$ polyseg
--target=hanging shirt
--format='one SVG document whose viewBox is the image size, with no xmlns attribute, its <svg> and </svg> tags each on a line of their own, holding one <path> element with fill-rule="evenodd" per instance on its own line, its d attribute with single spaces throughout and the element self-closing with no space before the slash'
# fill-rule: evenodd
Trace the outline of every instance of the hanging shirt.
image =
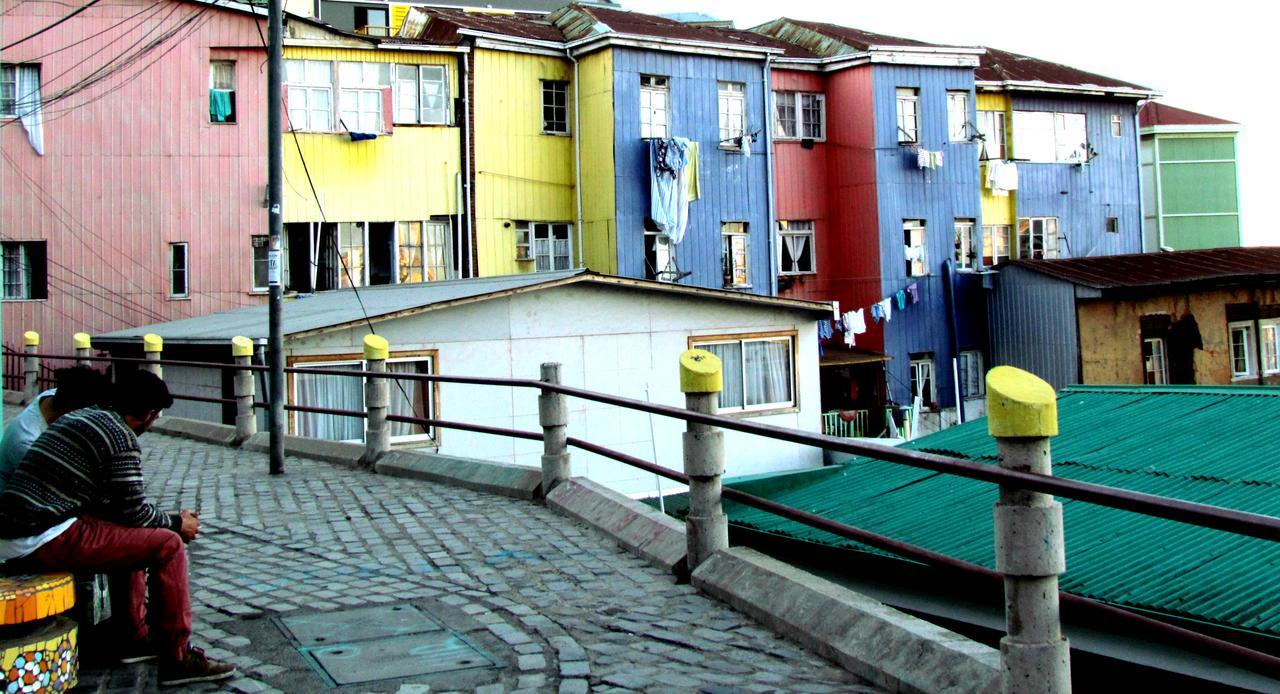
<svg viewBox="0 0 1280 694">
<path fill-rule="evenodd" d="M 849 331 L 855 334 L 864 334 L 867 330 L 867 326 L 865 320 L 864 309 L 859 309 L 845 314 L 846 323 L 849 325 Z"/>
<path fill-rule="evenodd" d="M 905 289 L 908 295 L 912 304 L 919 303 L 920 301 L 918 285 L 917 283 L 912 283 Z"/>
<path fill-rule="evenodd" d="M 891 320 L 892 312 L 892 300 L 889 298 L 885 298 L 878 304 L 881 306 L 884 316 L 885 321 L 887 322 Z"/>
<path fill-rule="evenodd" d="M 687 228 L 688 210 L 684 178 L 687 161 L 687 139 L 650 139 L 650 171 L 651 193 L 650 217 L 661 232 L 676 244 L 680 243 Z"/>
<path fill-rule="evenodd" d="M 823 320 L 818 322 L 817 330 L 818 338 L 821 340 L 831 339 L 834 335 L 832 324 L 832 321 L 828 320 Z"/>
<path fill-rule="evenodd" d="M 880 303 L 876 303 L 870 306 L 870 313 L 872 318 L 875 323 L 880 323 L 884 317 L 884 311 L 882 306 Z"/>
</svg>

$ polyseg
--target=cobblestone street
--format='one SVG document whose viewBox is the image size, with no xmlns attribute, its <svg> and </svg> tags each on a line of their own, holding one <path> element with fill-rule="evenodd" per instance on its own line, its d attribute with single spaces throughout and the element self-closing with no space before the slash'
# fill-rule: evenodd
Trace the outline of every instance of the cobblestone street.
<svg viewBox="0 0 1280 694">
<path fill-rule="evenodd" d="M 279 623 L 288 617 L 379 605 L 416 607 L 497 665 L 347 685 L 351 691 L 599 691 L 844 692 L 864 690 L 854 676 L 777 636 L 752 621 L 617 548 L 609 539 L 535 504 L 430 483 L 386 477 L 297 458 L 287 458 L 285 477 L 269 477 L 265 456 L 150 433 L 142 439 L 149 493 L 161 506 L 198 510 L 203 533 L 190 547 L 196 642 L 213 656 L 235 661 L 243 675 L 224 687 L 241 692 L 322 690 L 333 684 L 294 644 Z M 92 692 L 141 691 L 154 689 L 154 667 L 137 665 L 106 669 L 85 668 L 81 687 Z M 342 642 L 345 634 L 333 633 L 329 640 Z"/>
</svg>

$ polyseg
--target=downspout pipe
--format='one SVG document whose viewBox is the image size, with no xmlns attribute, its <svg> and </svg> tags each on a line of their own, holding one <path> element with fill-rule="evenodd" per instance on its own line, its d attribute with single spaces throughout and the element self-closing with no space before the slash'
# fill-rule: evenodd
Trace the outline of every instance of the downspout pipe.
<svg viewBox="0 0 1280 694">
<path fill-rule="evenodd" d="M 571 49 L 566 48 L 566 56 L 573 63 L 574 119 L 574 131 L 572 136 L 574 141 L 575 161 L 576 226 L 578 263 L 577 268 L 585 268 L 585 250 L 583 246 L 583 220 L 581 158 L 581 136 L 579 64 L 573 55 Z"/>
<path fill-rule="evenodd" d="M 947 258 L 943 265 L 943 280 L 945 284 L 947 317 L 951 357 L 954 364 L 958 357 L 959 353 L 957 311 L 955 288 L 955 271 L 953 258 Z M 953 369 L 953 375 L 955 379 L 956 406 L 958 423 L 964 423 L 962 392 L 963 394 L 963 376 L 958 369 Z"/>
<path fill-rule="evenodd" d="M 1135 154 L 1137 164 L 1138 214 L 1138 227 L 1140 234 L 1140 251 L 1144 253 L 1160 250 L 1148 248 L 1148 239 L 1145 227 L 1145 203 L 1142 188 L 1142 155 L 1140 125 L 1140 112 L 1149 100 L 1138 101 L 1132 120 Z M 1158 162 L 1152 161 L 1153 170 L 1158 167 Z M 1153 135 L 1153 160 L 1154 156 L 1154 133 Z"/>
<path fill-rule="evenodd" d="M 763 74 L 763 109 L 764 113 L 763 128 L 765 133 L 766 153 L 767 210 L 769 222 L 767 238 L 770 296 L 778 296 L 778 253 L 775 247 L 777 240 L 777 221 L 775 217 L 775 190 L 774 147 L 771 117 L 772 92 L 771 85 L 772 55 L 766 55 Z"/>
<path fill-rule="evenodd" d="M 463 121 L 464 149 L 463 154 L 465 175 L 464 186 L 466 206 L 466 263 L 466 277 L 475 277 L 474 230 L 474 208 L 473 189 L 474 177 L 472 169 L 471 144 L 473 123 L 474 119 L 472 114 L 470 97 L 473 80 L 469 63 L 470 52 L 463 52 L 462 56 L 463 72 L 461 76 L 461 86 L 463 91 L 464 109 Z"/>
</svg>

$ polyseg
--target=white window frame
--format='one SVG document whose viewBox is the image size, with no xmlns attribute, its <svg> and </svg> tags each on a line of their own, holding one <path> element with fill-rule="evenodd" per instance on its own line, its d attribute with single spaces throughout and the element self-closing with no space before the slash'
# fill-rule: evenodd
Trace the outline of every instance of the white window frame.
<svg viewBox="0 0 1280 694">
<path fill-rule="evenodd" d="M 1262 354 L 1260 364 L 1263 375 L 1271 375 L 1280 373 L 1280 319 L 1268 319 L 1259 321 L 1259 337 Z"/>
<path fill-rule="evenodd" d="M 570 269 L 573 262 L 573 224 L 566 222 L 541 222 L 519 221 L 515 223 L 516 235 L 516 260 L 534 263 L 534 272 L 545 272 Z M 557 238 L 559 230 L 564 232 L 564 238 Z"/>
<path fill-rule="evenodd" d="M 909 277 L 929 276 L 929 266 L 926 219 L 903 219 L 905 275 Z"/>
<path fill-rule="evenodd" d="M 739 149 L 746 150 L 750 144 L 745 141 L 746 131 L 746 84 L 741 82 L 718 81 L 717 85 L 718 91 L 718 115 L 720 147 L 728 149 Z"/>
<path fill-rule="evenodd" d="M 962 398 L 966 400 L 973 400 L 985 396 L 985 375 L 982 352 L 977 350 L 962 350 L 958 356 L 958 371 L 963 376 L 964 386 L 962 392 Z"/>
<path fill-rule="evenodd" d="M 916 396 L 920 397 L 922 411 L 932 411 L 936 403 L 936 371 L 932 355 L 910 358 L 910 378 L 909 385 L 913 402 Z M 929 390 L 928 394 L 919 392 L 919 384 L 927 380 Z"/>
<path fill-rule="evenodd" d="M 285 90 L 288 101 L 288 123 L 295 131 L 332 132 L 335 128 L 334 75 L 334 65 L 332 61 L 316 60 L 289 59 L 284 61 L 286 78 Z M 322 93 L 328 105 L 318 108 L 314 102 Z M 322 80 L 318 72 L 322 69 L 327 73 Z M 324 122 L 317 121 L 322 117 Z"/>
<path fill-rule="evenodd" d="M 779 275 L 786 276 L 792 276 L 816 273 L 815 223 L 811 220 L 778 220 L 778 258 Z M 802 238 L 804 245 L 801 250 L 800 257 L 790 259 L 794 268 L 788 271 L 786 260 L 789 255 L 788 238 Z M 808 268 L 798 267 L 806 247 L 808 251 Z"/>
<path fill-rule="evenodd" d="M 899 144 L 919 144 L 920 107 L 919 88 L 897 87 L 896 92 L 897 125 L 896 138 Z"/>
<path fill-rule="evenodd" d="M 774 105 L 774 135 L 775 139 L 783 140 L 798 139 L 800 116 L 795 96 L 797 92 L 789 91 L 773 91 Z"/>
<path fill-rule="evenodd" d="M 399 394 L 397 383 L 403 383 L 407 389 L 410 385 L 425 384 L 424 405 L 426 412 L 416 413 L 425 419 L 433 418 L 438 385 L 429 382 L 387 379 L 390 399 Z M 364 361 L 336 359 L 331 361 L 296 363 L 291 366 L 304 366 L 308 368 L 331 368 L 335 370 L 363 370 Z M 386 360 L 389 368 L 391 364 L 424 362 L 428 364 L 427 373 L 436 374 L 436 356 L 432 355 L 392 357 Z M 430 427 L 427 433 L 396 436 L 390 436 L 389 443 L 398 444 L 431 441 L 435 441 L 435 427 Z M 337 416 L 303 412 L 298 412 L 291 419 L 289 427 L 291 435 L 299 435 L 302 417 L 328 417 Z M 290 390 L 291 405 L 302 405 L 299 391 L 299 377 L 316 376 L 315 374 L 297 374 L 291 379 Z M 358 411 L 365 411 L 365 385 L 368 379 L 362 377 L 359 391 L 359 402 L 351 406 L 344 405 L 336 408 Z M 341 441 L 364 443 L 365 427 L 361 424 L 359 437 Z M 418 426 L 416 425 L 388 422 L 387 426 Z M 341 376 L 340 378 L 349 379 L 354 376 Z"/>
<path fill-rule="evenodd" d="M 236 93 L 236 61 L 225 59 L 213 59 L 209 61 L 210 67 L 210 92 L 219 91 L 225 91 L 230 93 L 232 108 L 231 120 L 221 121 L 214 120 L 211 111 L 209 115 L 209 122 L 216 124 L 235 124 L 239 117 L 237 106 Z"/>
<path fill-rule="evenodd" d="M 954 258 L 958 270 L 965 271 L 973 271 L 977 269 L 978 263 L 977 250 L 975 246 L 976 221 L 973 219 L 957 218 L 954 222 L 955 235 Z"/>
<path fill-rule="evenodd" d="M 722 270 L 723 288 L 751 288 L 750 263 L 751 258 L 748 222 L 743 221 L 730 221 L 721 223 L 722 251 Z"/>
<path fill-rule="evenodd" d="M 541 130 L 543 134 L 564 136 L 571 134 L 570 121 L 569 82 L 565 80 L 552 80 L 542 79 L 541 84 L 542 105 L 541 112 L 543 125 Z M 546 116 L 548 109 L 555 111 L 562 111 L 562 121 L 556 121 L 548 120 Z M 555 104 L 554 100 L 557 95 L 561 98 L 560 106 Z M 556 128 L 556 124 L 563 127 Z M 552 102 L 547 102 L 550 97 Z"/>
<path fill-rule="evenodd" d="M 983 150 L 981 158 L 985 160 L 1004 160 L 1009 157 L 1007 147 L 1006 113 L 1002 111 L 978 110 L 979 131 L 983 138 Z"/>
<path fill-rule="evenodd" d="M 190 242 L 170 242 L 169 247 L 169 299 L 183 299 L 190 298 Z M 176 290 L 177 278 L 181 275 L 183 287 L 181 292 Z M 176 251 L 180 248 L 182 249 L 181 255 L 182 265 L 180 269 L 177 265 L 178 257 Z"/>
<path fill-rule="evenodd" d="M 825 94 L 815 92 L 777 91 L 773 93 L 774 103 L 774 139 L 787 140 L 807 139 L 817 141 L 825 141 L 826 137 L 825 127 L 826 121 Z M 786 117 L 784 113 L 790 113 L 790 118 Z M 808 118 L 812 114 L 816 117 Z"/>
<path fill-rule="evenodd" d="M 268 267 L 269 261 L 270 235 L 251 235 L 251 276 L 252 292 L 264 292 L 269 290 L 269 271 Z M 258 271 L 261 266 L 263 282 L 260 286 L 257 281 L 258 277 Z"/>
<path fill-rule="evenodd" d="M 741 368 L 740 382 L 743 390 L 739 395 L 742 406 L 718 406 L 716 413 L 749 413 L 792 409 L 798 406 L 795 341 L 795 335 L 767 335 L 738 338 L 731 336 L 719 336 L 697 337 L 691 339 L 691 348 L 704 349 L 713 345 L 737 345 L 739 349 Z M 791 399 L 747 405 L 749 371 L 745 351 L 747 343 L 779 342 L 785 343 L 789 366 L 789 376 L 788 389 Z"/>
<path fill-rule="evenodd" d="M 422 257 L 424 281 L 438 281 L 454 279 L 454 273 L 452 267 L 452 228 L 449 222 L 437 219 L 422 222 Z"/>
<path fill-rule="evenodd" d="M 41 104 L 33 102 L 41 96 L 38 92 L 25 94 L 19 93 L 19 86 L 23 81 L 20 77 L 20 73 L 34 73 L 30 80 L 37 85 L 43 87 L 41 79 L 41 65 L 28 63 L 23 64 L 7 63 L 0 63 L 0 94 L 7 92 L 11 95 L 4 97 L 0 104 L 12 104 L 7 108 L 0 108 L 0 118 L 19 118 L 23 115 L 20 107 L 24 105 L 24 99 L 31 98 L 33 109 L 38 112 Z"/>
<path fill-rule="evenodd" d="M 1016 250 L 1017 258 L 1021 260 L 1034 259 L 1051 259 L 1060 257 L 1058 242 L 1060 235 L 1059 221 L 1057 217 L 1019 217 L 1018 222 L 1016 240 Z M 1037 236 L 1041 242 L 1041 250 L 1038 256 L 1034 249 Z M 1024 236 L 1026 240 L 1024 253 Z"/>
<path fill-rule="evenodd" d="M 950 90 L 946 91 L 947 105 L 949 142 L 964 142 L 969 140 L 969 124 L 968 111 L 969 95 L 967 91 Z"/>
<path fill-rule="evenodd" d="M 665 76 L 641 74 L 640 79 L 639 101 L 640 113 L 640 138 L 668 138 L 670 131 L 670 80 Z"/>
<path fill-rule="evenodd" d="M 1086 161 L 1088 146 L 1087 116 L 1083 113 L 1040 111 L 1014 111 L 1014 150 L 1019 158 L 1034 163 L 1058 163 L 1081 164 Z"/>
<path fill-rule="evenodd" d="M 1003 224 L 993 224 L 991 225 L 983 225 L 983 254 L 982 263 L 984 267 L 992 267 L 1004 260 L 1010 260 L 1012 251 L 1013 225 Z"/>
<path fill-rule="evenodd" d="M 450 125 L 452 121 L 448 67 L 442 65 L 397 64 L 391 67 L 391 78 L 393 97 L 393 124 Z M 439 98 L 439 105 L 433 108 L 427 102 Z M 412 71 L 412 77 L 402 76 L 402 71 Z"/>
<path fill-rule="evenodd" d="M 337 63 L 338 69 L 338 128 L 347 132 L 376 133 L 385 133 L 384 92 L 390 90 L 393 79 L 393 65 L 379 62 L 341 61 Z"/>
<path fill-rule="evenodd" d="M 1164 385 L 1169 383 L 1168 374 L 1167 345 L 1165 338 L 1160 337 L 1142 339 L 1142 347 L 1144 384 L 1157 385 Z"/>
<path fill-rule="evenodd" d="M 1253 330 L 1253 321 L 1237 321 L 1228 323 L 1228 359 L 1233 379 L 1242 379 L 1256 376 L 1253 362 L 1255 357 Z M 1236 357 L 1235 352 L 1237 345 L 1241 346 L 1244 359 L 1244 371 L 1236 369 Z M 1237 334 L 1241 335 L 1241 340 L 1237 341 Z"/>
<path fill-rule="evenodd" d="M 335 268 L 338 275 L 336 286 L 340 288 L 363 287 L 368 286 L 368 273 L 369 269 L 368 254 L 368 222 L 339 222 L 333 234 L 338 247 L 338 262 Z M 344 229 L 358 231 L 358 244 L 354 239 L 344 244 L 343 237 Z M 359 262 L 357 268 L 354 252 L 349 260 L 344 254 L 348 250 L 359 250 Z"/>
<path fill-rule="evenodd" d="M 1123 137 L 1123 117 L 1119 114 L 1113 114 L 1111 117 L 1111 133 L 1113 137 Z"/>
</svg>

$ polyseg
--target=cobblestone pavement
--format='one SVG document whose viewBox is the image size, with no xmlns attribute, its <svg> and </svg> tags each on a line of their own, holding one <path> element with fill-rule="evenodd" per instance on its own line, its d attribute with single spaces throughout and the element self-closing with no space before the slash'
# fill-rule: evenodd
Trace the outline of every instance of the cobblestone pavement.
<svg viewBox="0 0 1280 694">
<path fill-rule="evenodd" d="M 331 686 L 281 629 L 281 618 L 377 605 L 409 605 L 423 611 L 498 665 L 345 686 L 348 691 L 560 691 L 854 692 L 869 691 L 855 676 L 777 636 L 745 617 L 617 548 L 608 538 L 535 504 L 452 487 L 359 472 L 309 460 L 288 458 L 285 477 L 269 477 L 265 456 L 148 433 L 142 440 L 150 496 L 163 506 L 192 508 L 200 513 L 203 533 L 190 547 L 195 639 L 211 656 L 235 661 L 242 675 L 222 688 L 243 692 L 322 691 Z M 103 692 L 154 690 L 154 666 L 138 665 L 106 669 L 87 667 L 82 674 L 82 689 Z M 344 633 L 333 633 L 329 641 L 343 642 Z"/>
</svg>

